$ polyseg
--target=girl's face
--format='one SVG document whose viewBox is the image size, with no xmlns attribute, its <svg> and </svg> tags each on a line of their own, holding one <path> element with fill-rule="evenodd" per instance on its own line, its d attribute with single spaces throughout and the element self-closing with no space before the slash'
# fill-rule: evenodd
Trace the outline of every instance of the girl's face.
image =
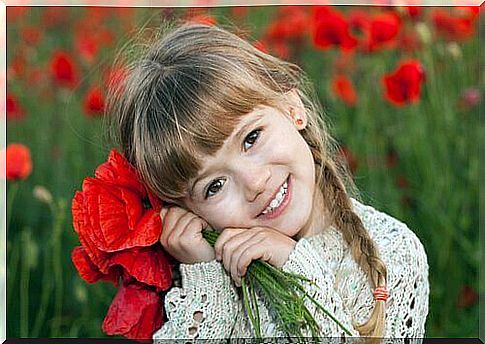
<svg viewBox="0 0 485 344">
<path fill-rule="evenodd" d="M 213 156 L 206 156 L 197 177 L 189 182 L 189 193 L 184 200 L 186 206 L 193 212 L 207 221 L 213 229 L 220 231 L 228 227 L 245 228 L 260 226 L 271 227 L 290 237 L 310 231 L 312 212 L 316 188 L 314 160 L 308 145 L 298 131 L 306 126 L 304 111 L 300 111 L 301 121 L 284 114 L 275 108 L 266 106 L 258 106 L 255 110 L 244 116 L 218 152 Z"/>
</svg>

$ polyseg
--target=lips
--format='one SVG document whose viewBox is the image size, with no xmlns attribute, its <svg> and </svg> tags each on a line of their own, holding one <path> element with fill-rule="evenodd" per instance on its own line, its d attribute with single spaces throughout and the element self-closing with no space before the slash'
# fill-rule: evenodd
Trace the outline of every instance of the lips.
<svg viewBox="0 0 485 344">
<path fill-rule="evenodd" d="M 289 175 L 275 192 L 274 192 L 272 197 L 268 200 L 265 206 L 262 210 L 257 217 L 265 219 L 271 219 L 275 218 L 281 214 L 284 210 L 289 202 L 291 194 L 291 180 Z M 282 187 L 283 189 L 286 183 L 286 188 L 283 192 Z M 274 208 L 270 206 L 273 204 Z M 282 195 L 283 199 L 280 199 Z"/>
</svg>

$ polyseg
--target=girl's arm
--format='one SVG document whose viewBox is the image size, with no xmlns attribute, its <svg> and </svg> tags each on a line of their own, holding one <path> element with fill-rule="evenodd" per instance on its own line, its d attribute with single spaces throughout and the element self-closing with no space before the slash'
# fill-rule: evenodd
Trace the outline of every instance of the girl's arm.
<svg viewBox="0 0 485 344">
<path fill-rule="evenodd" d="M 190 264 L 180 264 L 180 270 L 182 281 L 182 288 L 174 287 L 168 292 L 165 298 L 165 311 L 169 320 L 154 334 L 153 339 L 216 339 L 229 337 L 234 327 L 240 308 L 237 292 L 229 277 L 220 263 L 215 261 Z"/>
</svg>

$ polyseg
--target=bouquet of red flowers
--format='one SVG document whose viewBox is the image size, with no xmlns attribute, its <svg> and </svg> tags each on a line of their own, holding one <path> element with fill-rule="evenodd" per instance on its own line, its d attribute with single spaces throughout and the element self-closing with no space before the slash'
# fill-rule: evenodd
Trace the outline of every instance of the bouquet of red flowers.
<svg viewBox="0 0 485 344">
<path fill-rule="evenodd" d="M 162 225 L 159 213 L 162 205 L 159 199 L 150 193 L 141 182 L 135 168 L 116 150 L 112 150 L 107 161 L 98 167 L 93 178 L 89 177 L 84 179 L 81 191 L 76 192 L 72 202 L 72 215 L 74 229 L 78 235 L 81 245 L 73 249 L 71 258 L 80 276 L 89 284 L 102 280 L 111 281 L 118 289 L 103 323 L 103 331 L 109 335 L 119 334 L 131 339 L 146 340 L 151 338 L 154 332 L 163 325 L 163 292 L 169 289 L 172 283 L 172 269 L 175 262 L 163 249 L 159 241 Z"/>
</svg>

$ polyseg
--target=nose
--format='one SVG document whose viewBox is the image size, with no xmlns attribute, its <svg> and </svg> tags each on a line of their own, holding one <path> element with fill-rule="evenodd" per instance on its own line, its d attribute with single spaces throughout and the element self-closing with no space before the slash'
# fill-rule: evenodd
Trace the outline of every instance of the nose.
<svg viewBox="0 0 485 344">
<path fill-rule="evenodd" d="M 256 200 L 260 194 L 264 193 L 267 187 L 269 181 L 271 177 L 271 172 L 269 166 L 256 166 L 247 166 L 243 167 L 240 171 L 240 175 L 243 185 L 246 199 L 250 202 L 252 202 Z"/>
</svg>

